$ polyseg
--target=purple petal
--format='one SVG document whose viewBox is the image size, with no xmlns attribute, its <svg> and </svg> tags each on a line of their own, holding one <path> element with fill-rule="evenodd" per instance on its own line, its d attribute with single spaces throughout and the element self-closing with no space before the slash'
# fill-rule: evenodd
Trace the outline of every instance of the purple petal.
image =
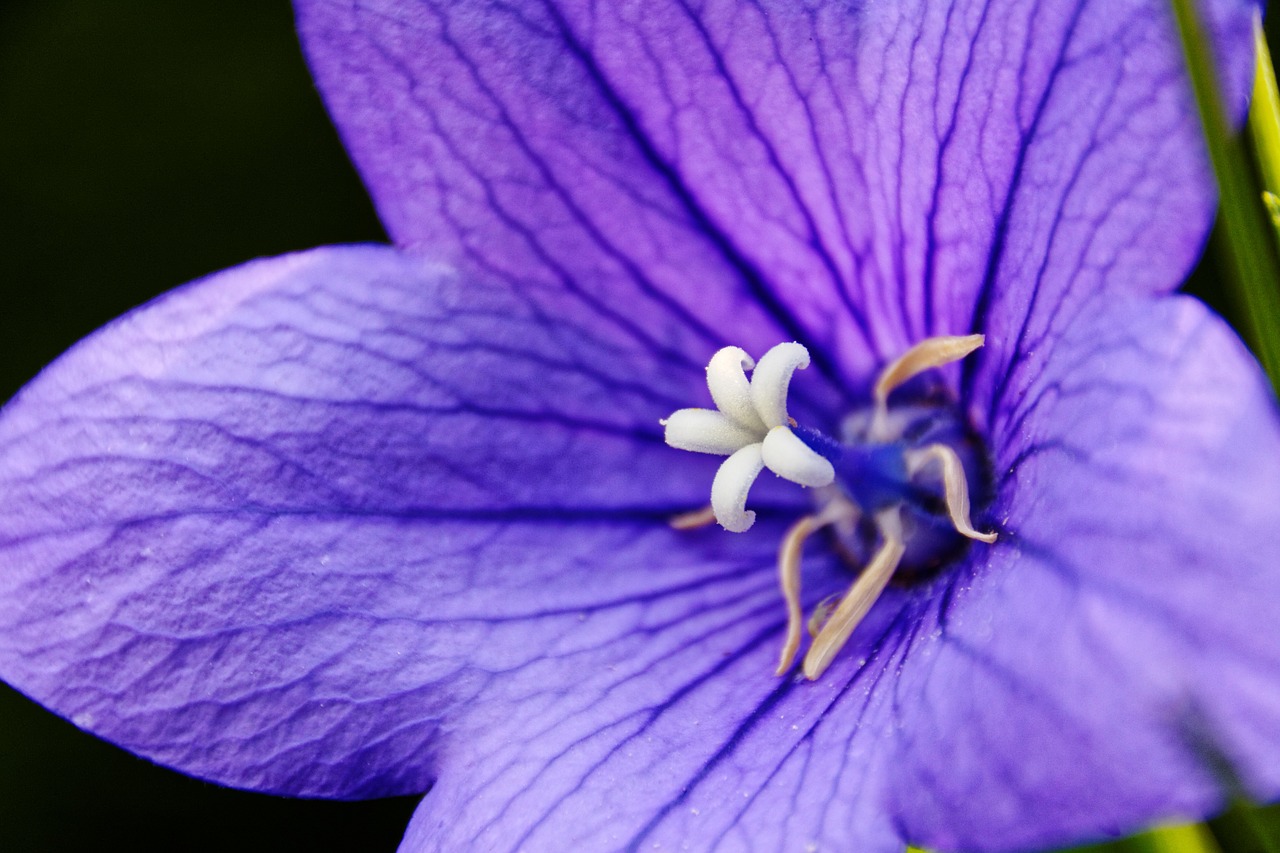
<svg viewBox="0 0 1280 853">
<path fill-rule="evenodd" d="M 601 666 L 572 667 L 567 659 L 545 661 L 538 680 L 497 682 L 485 699 L 485 713 L 460 729 L 451 758 L 455 764 L 423 800 L 401 848 L 407 851 L 478 849 L 524 850 L 719 849 L 801 849 L 808 843 L 879 853 L 901 853 L 903 842 L 883 806 L 888 772 L 884 719 L 893 702 L 893 678 L 909 627 L 901 620 L 905 596 L 894 590 L 833 670 L 838 674 L 814 685 L 798 677 L 772 677 L 782 636 L 782 605 L 765 554 L 751 573 L 762 585 L 748 595 L 714 578 L 703 601 L 671 599 L 662 607 L 674 620 L 657 626 L 647 622 L 602 651 Z M 807 583 L 821 578 L 821 593 L 834 592 L 840 572 L 816 554 L 806 565 Z M 777 527 L 760 531 L 773 538 L 782 532 Z"/>
<path fill-rule="evenodd" d="M 730 0 L 700 4 L 459 4 L 386 0 L 299 0 L 299 23 L 315 75 L 395 240 L 563 293 L 567 299 L 625 304 L 656 329 L 670 313 L 694 318 L 707 335 L 759 351 L 780 339 L 801 339 L 820 357 L 819 368 L 855 387 L 866 383 L 871 368 L 928 334 L 1017 330 L 1034 298 L 1033 323 L 1088 293 L 1166 291 L 1177 285 L 1201 245 L 1212 209 L 1211 183 L 1165 0 L 1089 0 L 1057 4 L 1025 2 L 753 4 Z M 1248 71 L 1250 1 L 1212 3 L 1235 92 L 1243 93 Z"/>
<path fill-rule="evenodd" d="M 1023 370 L 996 430 L 997 517 L 1004 531 L 988 562 L 948 579 L 920 633 L 932 635 L 913 650 L 895 691 L 901 700 L 892 801 L 910 837 L 938 849 L 1009 850 L 1127 831 L 1160 819 L 1204 816 L 1222 802 L 1222 783 L 1193 741 L 1198 717 L 1260 801 L 1280 795 L 1280 573 L 1280 437 L 1274 400 L 1254 361 L 1222 322 L 1189 298 L 1119 305 L 1084 320 Z"/>
<path fill-rule="evenodd" d="M 773 849 L 801 841 L 887 852 L 906 839 L 991 850 L 1065 840 L 1212 803 L 1214 784 L 1179 738 L 1176 714 L 1193 702 L 1259 793 L 1273 795 L 1275 628 L 1276 414 L 1237 343 L 1188 304 L 1095 318 L 1099 296 L 1166 290 L 1187 265 L 1208 217 L 1207 183 L 1166 20 L 1152 1 L 1054 8 L 956 3 L 946 15 L 869 3 L 858 13 L 729 6 L 596 22 L 572 9 L 438 11 L 423 5 L 306 5 L 299 14 L 318 73 L 393 230 L 404 244 L 443 252 L 462 274 L 374 248 L 330 250 L 247 265 L 154 304 L 81 345 L 28 388 L 0 417 L 0 494 L 12 512 L 0 537 L 0 675 L 80 723 L 148 756 L 210 778 L 271 791 L 352 796 L 433 788 L 405 846 L 613 847 L 658 842 Z M 972 376 L 997 443 L 1005 538 L 932 586 L 893 591 L 819 684 L 770 679 L 782 618 L 770 566 L 779 523 L 765 520 L 751 538 L 668 531 L 665 517 L 704 502 L 713 464 L 662 448 L 655 417 L 702 399 L 702 357 L 727 338 L 758 353 L 781 336 L 816 342 L 826 375 L 864 383 L 870 364 L 924 334 L 977 325 L 991 333 L 991 360 Z M 811 601 L 849 579 L 818 555 L 806 568 Z"/>
<path fill-rule="evenodd" d="M 0 541 L 0 676 L 80 725 L 137 752 L 200 776 L 271 791 L 348 796 L 424 790 L 433 777 L 441 748 L 436 732 L 507 669 L 536 668 L 542 656 L 598 643 L 652 619 L 669 620 L 667 599 L 701 601 L 722 581 L 731 595 L 770 587 L 771 578 L 743 572 L 773 541 L 723 543 L 710 535 L 677 541 L 664 519 L 705 503 L 716 460 L 675 453 L 662 443 L 658 417 L 706 395 L 702 368 L 668 361 L 602 330 L 547 316 L 510 292 L 377 247 L 352 247 L 255 262 L 185 288 L 117 322 L 76 347 L 22 392 L 0 417 L 0 500 L 7 509 Z M 774 488 L 776 501 L 804 500 L 797 492 Z"/>
<path fill-rule="evenodd" d="M 1055 351 L 1054 363 L 1027 392 L 1028 417 L 1008 427 L 1001 506 L 1009 506 L 997 547 L 976 546 L 967 565 L 919 588 L 890 591 L 827 675 L 816 683 L 766 678 L 778 635 L 762 590 L 759 615 L 722 607 L 683 613 L 681 626 L 643 632 L 633 660 L 619 659 L 607 674 L 588 668 L 569 673 L 549 661 L 536 691 L 513 679 L 485 695 L 489 723 L 465 725 L 451 757 L 457 764 L 424 799 L 402 849 L 644 849 L 687 844 L 694 849 L 844 849 L 900 852 L 904 839 L 943 849 L 998 851 L 1039 848 L 1136 829 L 1164 817 L 1203 816 L 1223 794 L 1184 726 L 1191 709 L 1204 716 L 1219 747 L 1235 758 L 1256 795 L 1273 798 L 1280 790 L 1274 733 L 1280 725 L 1280 579 L 1273 570 L 1280 555 L 1280 437 L 1273 404 L 1250 358 L 1220 322 L 1189 300 L 1119 309 Z M 666 646 L 667 634 L 718 627 L 716 633 L 680 648 Z"/>
</svg>

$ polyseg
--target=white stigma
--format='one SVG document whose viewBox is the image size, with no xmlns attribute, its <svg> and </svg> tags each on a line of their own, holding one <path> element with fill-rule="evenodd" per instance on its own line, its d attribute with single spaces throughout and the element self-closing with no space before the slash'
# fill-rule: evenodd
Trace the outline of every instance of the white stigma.
<svg viewBox="0 0 1280 853">
<path fill-rule="evenodd" d="M 803 486 L 816 487 L 830 485 L 836 476 L 831 462 L 811 448 L 792 431 L 793 422 L 787 412 L 787 395 L 793 373 L 810 365 L 809 352 L 799 343 L 789 342 L 772 347 L 757 364 L 739 347 L 725 347 L 713 355 L 707 367 L 707 384 L 716 409 L 682 408 L 663 421 L 666 443 L 677 449 L 728 456 L 717 472 L 711 488 L 711 506 L 717 521 L 730 532 L 744 532 L 754 524 L 755 513 L 744 508 L 749 490 L 764 467 L 779 476 Z"/>
</svg>

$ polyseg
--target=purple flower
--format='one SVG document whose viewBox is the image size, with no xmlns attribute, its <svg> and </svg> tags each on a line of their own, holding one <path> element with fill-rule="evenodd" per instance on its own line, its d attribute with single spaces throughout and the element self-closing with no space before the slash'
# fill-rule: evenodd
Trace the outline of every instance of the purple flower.
<svg viewBox="0 0 1280 853">
<path fill-rule="evenodd" d="M 1257 796 L 1280 795 L 1280 421 L 1255 364 L 1224 325 L 1191 299 L 1168 295 L 1196 259 L 1212 214 L 1211 182 L 1163 0 L 822 4 L 472 4 L 302 0 L 298 19 L 314 73 L 398 247 L 338 247 L 250 263 L 188 286 L 121 319 L 74 348 L 17 396 L 0 419 L 0 676 L 77 724 L 154 760 L 221 783 L 304 796 L 359 797 L 429 791 L 406 836 L 405 849 L 900 849 L 904 840 L 947 849 L 1010 850 L 1129 830 L 1160 818 L 1206 814 L 1222 793 L 1182 725 L 1191 709 Z M 725 345 L 756 357 L 787 340 L 805 344 L 812 366 L 793 377 L 783 410 L 806 447 L 831 463 L 831 486 L 807 489 L 765 474 L 751 491 L 752 530 L 674 529 L 669 520 L 706 504 L 718 460 L 668 448 L 658 419 L 710 403 L 705 365 Z M 789 619 L 774 569 L 787 526 L 843 502 L 863 511 L 812 535 L 800 566 L 803 614 L 841 594 L 895 535 L 904 541 L 893 577 L 817 678 L 773 673 Z M 877 372 L 911 347 L 938 336 L 985 334 L 985 347 L 894 391 L 884 428 L 866 429 Z M 937 442 L 958 458 L 980 542 L 956 536 L 943 476 L 910 471 L 909 455 Z M 1221 0 L 1210 6 L 1233 93 L 1245 90 L 1250 2 Z M 901 531 L 865 517 L 872 510 L 897 514 Z"/>
</svg>

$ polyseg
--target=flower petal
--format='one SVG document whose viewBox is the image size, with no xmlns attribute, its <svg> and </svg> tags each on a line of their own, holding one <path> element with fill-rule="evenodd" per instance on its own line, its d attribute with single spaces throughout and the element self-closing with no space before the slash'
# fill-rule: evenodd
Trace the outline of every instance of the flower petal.
<svg viewBox="0 0 1280 853">
<path fill-rule="evenodd" d="M 197 775 L 242 786 L 295 794 L 356 796 L 425 790 L 435 776 L 444 746 L 439 734 L 510 668 L 537 670 L 542 657 L 631 630 L 651 605 L 706 598 L 720 576 L 735 584 L 771 587 L 771 571 L 743 579 L 744 545 L 709 552 L 700 534 L 677 534 L 664 523 L 673 514 L 704 504 L 715 463 L 666 448 L 656 419 L 705 387 L 701 364 L 682 369 L 595 328 L 544 315 L 509 290 L 379 247 L 350 247 L 255 262 L 190 286 L 137 311 L 80 344 L 20 393 L 0 415 L 0 677 L 73 721 L 140 754 Z M 758 498 L 763 507 L 804 498 L 764 483 Z"/>
<path fill-rule="evenodd" d="M 1171 298 L 1156 304 L 1113 303 L 1105 312 L 1081 318 L 1069 335 L 1038 355 L 997 426 L 998 499 L 992 511 L 1002 530 L 987 563 L 940 581 L 897 685 L 901 722 L 892 806 L 909 837 L 927 847 L 984 851 L 1039 848 L 1133 829 L 1163 819 L 1201 817 L 1216 808 L 1226 793 L 1197 740 L 1200 729 L 1231 760 L 1254 796 L 1266 802 L 1280 795 L 1280 467 L 1280 418 L 1256 364 L 1222 322 L 1189 298 Z"/>
<path fill-rule="evenodd" d="M 645 849 L 686 844 L 695 849 L 838 849 L 898 853 L 906 840 L 937 849 L 996 851 L 1042 848 L 1131 830 L 1163 818 L 1204 816 L 1222 794 L 1181 724 L 1195 706 L 1258 797 L 1280 794 L 1276 732 L 1280 726 L 1280 577 L 1273 568 L 1280 559 L 1280 434 L 1273 402 L 1240 343 L 1196 303 L 1172 300 L 1097 319 L 1057 354 L 1068 365 L 1027 390 L 1034 415 L 1008 436 L 1012 456 L 1002 455 L 1002 504 L 1016 494 L 997 545 L 972 551 L 992 558 L 908 590 L 890 587 L 821 680 L 763 682 L 758 674 L 772 662 L 783 614 L 771 623 L 764 599 L 759 614 L 713 608 L 681 614 L 682 627 L 708 631 L 701 640 L 648 657 L 665 634 L 641 631 L 640 661 L 620 665 L 623 688 L 595 689 L 601 672 L 580 670 L 582 692 L 545 685 L 533 712 L 513 720 L 507 703 L 493 710 L 493 726 L 474 731 L 456 760 L 471 771 L 444 775 L 419 808 L 402 849 Z M 816 554 L 805 562 L 821 588 L 806 583 L 806 609 L 836 588 L 842 574 Z"/>
<path fill-rule="evenodd" d="M 787 719 L 767 717 L 780 683 L 771 675 L 785 617 L 772 566 L 783 520 L 762 512 L 756 537 L 669 529 L 668 512 L 703 502 L 711 467 L 663 446 L 654 415 L 703 382 L 702 372 L 624 358 L 598 335 L 534 313 L 512 293 L 384 249 L 357 246 L 255 262 L 177 291 L 106 328 L 49 368 L 0 413 L 0 675 L 34 698 L 131 750 L 201 777 L 274 792 L 351 797 L 434 789 L 431 821 L 508 844 L 531 832 L 539 812 L 501 806 L 524 786 L 539 808 L 554 810 L 578 773 L 582 793 L 543 824 L 550 840 L 596 831 L 644 836 L 665 807 L 682 819 L 686 790 L 725 828 L 738 823 L 735 786 L 767 783 L 770 774 L 734 771 L 707 789 L 698 784 L 699 769 L 739 761 L 734 735 L 764 721 L 765 751 L 751 734 L 741 760 L 766 762 L 801 736 Z M 620 786 L 610 758 L 669 762 L 651 787 Z M 807 565 L 806 607 L 849 580 L 819 555 Z M 824 692 L 797 691 L 804 708 L 830 703 Z M 638 372 L 653 378 L 653 388 L 625 382 Z M 657 830 L 663 838 L 684 830 L 680 820 Z M 590 822 L 565 825 L 591 806 Z M 870 837 L 892 838 L 879 822 Z"/>
<path fill-rule="evenodd" d="M 1025 112 L 1023 120 L 1032 132 L 1016 150 L 1016 179 L 1002 199 L 996 233 L 986 257 L 971 323 L 959 330 L 987 333 L 986 346 L 964 363 L 965 396 L 974 402 L 972 416 L 985 429 L 1020 381 L 1015 375 L 1036 352 L 1046 350 L 1079 316 L 1118 296 L 1171 291 L 1181 284 L 1200 255 L 1216 202 L 1195 105 L 1185 83 L 1168 3 L 1161 0 L 1144 9 L 1142 3 L 1080 4 L 1070 12 L 1072 35 L 1048 72 L 1058 83 Z M 1196 4 L 1214 23 L 1230 104 L 1242 115 L 1253 70 L 1249 27 L 1257 5 L 1246 1 Z M 1107 17 L 1093 14 L 1100 6 L 1109 10 Z"/>
<path fill-rule="evenodd" d="M 759 353 L 780 339 L 809 345 L 820 373 L 857 387 L 883 363 L 926 336 L 1001 330 L 1031 313 L 1039 324 L 1057 307 L 1093 293 L 1170 291 L 1186 272 L 1202 243 L 1213 208 L 1211 182 L 1166 0 L 1092 0 L 1051 4 L 1022 0 L 813 4 L 745 2 L 602 4 L 566 0 L 482 5 L 398 0 L 298 0 L 299 26 L 318 82 L 394 238 L 561 293 L 568 302 L 610 300 L 657 322 L 674 315 L 693 318 L 709 337 Z M 1241 104 L 1250 78 L 1250 0 L 1203 3 L 1215 21 L 1235 102 Z"/>
<path fill-rule="evenodd" d="M 554 679 L 531 696 L 511 684 L 507 700 L 490 709 L 491 725 L 470 729 L 453 757 L 462 772 L 442 775 L 415 815 L 401 848 L 406 853 L 463 849 L 527 850 L 760 849 L 845 849 L 877 853 L 902 853 L 903 841 L 884 805 L 893 692 L 868 688 L 889 685 L 902 643 L 902 592 L 889 589 L 883 609 L 875 609 L 823 679 L 812 683 L 800 676 L 772 677 L 786 613 L 775 589 L 745 598 L 723 586 L 700 607 L 679 614 L 680 625 L 664 622 L 658 632 L 647 623 L 630 638 L 635 657 L 618 661 L 602 672 L 588 666 L 577 669 L 571 686 L 565 687 L 568 675 L 547 662 Z M 804 593 L 806 609 L 851 579 L 820 556 L 806 561 L 806 582 L 821 578 L 820 590 Z M 755 540 L 758 532 L 777 542 L 782 530 L 774 525 L 745 536 L 721 535 L 735 542 Z M 751 581 L 772 575 L 772 566 L 761 562 Z M 668 645 L 672 629 L 683 637 L 680 645 Z M 533 708 L 513 712 L 523 700 Z"/>
</svg>

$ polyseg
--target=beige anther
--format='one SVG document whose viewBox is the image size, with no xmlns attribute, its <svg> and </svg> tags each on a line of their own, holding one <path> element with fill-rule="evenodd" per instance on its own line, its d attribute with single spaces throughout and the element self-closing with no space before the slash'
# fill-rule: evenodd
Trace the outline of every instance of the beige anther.
<svg viewBox="0 0 1280 853">
<path fill-rule="evenodd" d="M 868 435 L 872 441 L 885 441 L 890 437 L 886 435 L 887 415 L 887 398 L 892 391 L 923 371 L 958 361 L 984 345 L 985 335 L 976 334 L 964 336 L 940 336 L 926 339 L 912 347 L 882 370 L 873 389 L 873 413 Z"/>
<path fill-rule="evenodd" d="M 668 523 L 670 527 L 676 530 L 692 530 L 709 526 L 716 521 L 714 509 L 709 505 L 700 509 L 679 514 L 669 519 Z"/>
<path fill-rule="evenodd" d="M 877 513 L 874 519 L 883 541 L 879 549 L 818 633 L 803 660 L 802 671 L 808 680 L 816 680 L 829 667 L 835 656 L 846 644 L 853 631 L 878 599 L 898 566 L 905 551 L 898 508 L 894 507 Z"/>
<path fill-rule="evenodd" d="M 826 597 L 817 604 L 806 623 L 806 629 L 811 639 L 817 637 L 823 625 L 840 602 L 842 595 L 837 593 Z"/>
<path fill-rule="evenodd" d="M 942 444 L 933 444 L 922 448 L 905 451 L 904 458 L 909 476 L 914 476 L 935 460 L 941 466 L 946 504 L 949 516 L 957 532 L 969 538 L 990 544 L 996 541 L 997 533 L 981 533 L 972 527 L 970 516 L 970 503 L 965 472 L 960 458 L 952 448 Z"/>
<path fill-rule="evenodd" d="M 857 508 L 847 501 L 833 501 L 826 506 L 822 512 L 802 517 L 786 533 L 779 548 L 778 565 L 780 586 L 786 603 L 788 620 L 786 636 L 775 675 L 782 675 L 790 668 L 801 641 L 801 629 L 804 619 L 800 603 L 800 568 L 803 546 L 808 537 L 824 527 L 837 522 L 855 520 L 858 516 Z"/>
</svg>

